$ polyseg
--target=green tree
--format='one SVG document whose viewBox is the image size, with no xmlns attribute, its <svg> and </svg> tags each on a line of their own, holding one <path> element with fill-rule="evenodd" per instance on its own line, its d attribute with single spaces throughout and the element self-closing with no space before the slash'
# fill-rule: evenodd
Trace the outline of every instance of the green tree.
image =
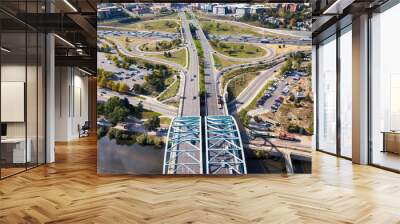
<svg viewBox="0 0 400 224">
<path fill-rule="evenodd" d="M 110 121 L 114 126 L 119 122 L 125 121 L 129 113 L 128 109 L 119 106 L 114 109 L 114 111 L 110 114 L 109 115 Z"/>
<path fill-rule="evenodd" d="M 136 142 L 142 145 L 148 144 L 147 143 L 147 135 L 143 134 L 140 135 L 136 137 Z"/>
<path fill-rule="evenodd" d="M 122 83 L 121 85 L 120 83 L 119 90 L 118 91 L 122 93 L 127 93 L 129 91 L 129 87 L 126 83 Z"/>
<path fill-rule="evenodd" d="M 115 82 L 111 80 L 110 79 L 107 83 L 108 88 L 113 89 L 115 84 Z"/>
<path fill-rule="evenodd" d="M 103 76 L 99 78 L 98 85 L 99 87 L 103 88 L 107 86 L 107 81 L 105 77 Z"/>
<path fill-rule="evenodd" d="M 147 120 L 144 125 L 145 125 L 146 129 L 152 131 L 152 130 L 156 130 L 159 126 L 160 128 L 160 118 L 157 116 L 153 116 Z"/>
<path fill-rule="evenodd" d="M 111 89 L 114 91 L 118 91 L 120 87 L 120 83 L 115 83 L 112 87 Z"/>
</svg>

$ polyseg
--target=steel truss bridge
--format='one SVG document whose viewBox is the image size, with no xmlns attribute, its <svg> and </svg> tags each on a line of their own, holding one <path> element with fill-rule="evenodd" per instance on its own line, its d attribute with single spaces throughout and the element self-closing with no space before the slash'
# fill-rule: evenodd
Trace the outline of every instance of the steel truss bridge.
<svg viewBox="0 0 400 224">
<path fill-rule="evenodd" d="M 163 170 L 163 174 L 220 174 L 224 175 L 243 174 L 247 173 L 246 165 L 241 137 L 236 121 L 232 116 L 215 115 L 204 117 L 204 134 L 202 131 L 202 121 L 200 116 L 184 116 L 174 118 L 170 125 L 165 146 Z M 203 161 L 203 152 L 205 155 L 205 161 Z"/>
<path fill-rule="evenodd" d="M 171 123 L 168 132 L 164 155 L 163 174 L 203 174 L 202 153 L 201 147 L 202 143 L 201 116 L 183 116 L 181 117 L 175 117 Z"/>
<path fill-rule="evenodd" d="M 236 121 L 232 116 L 225 116 L 215 115 L 205 117 L 205 121 L 206 131 L 205 135 L 206 157 L 206 166 L 207 174 L 246 174 L 247 172 L 241 137 Z"/>
</svg>

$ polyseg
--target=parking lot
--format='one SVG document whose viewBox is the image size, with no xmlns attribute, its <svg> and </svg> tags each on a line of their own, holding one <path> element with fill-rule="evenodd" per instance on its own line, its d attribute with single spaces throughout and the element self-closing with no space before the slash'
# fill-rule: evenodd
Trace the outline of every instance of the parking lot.
<svg viewBox="0 0 400 224">
<path fill-rule="evenodd" d="M 251 43 L 273 44 L 278 44 L 299 45 L 310 45 L 312 40 L 308 39 L 289 39 L 273 37 L 257 37 L 249 35 L 243 35 L 239 36 L 233 35 L 213 35 L 209 35 L 210 39 L 211 39 L 230 42 Z"/>
<path fill-rule="evenodd" d="M 99 37 L 112 36 L 116 37 L 120 36 L 124 36 L 142 38 L 148 38 L 167 39 L 171 39 L 171 40 L 175 39 L 180 38 L 180 33 L 167 33 L 151 31 L 112 31 L 98 30 L 97 32 Z"/>
<path fill-rule="evenodd" d="M 138 84 L 142 85 L 144 82 L 144 76 L 153 74 L 151 69 L 148 70 L 143 67 L 139 67 L 135 65 L 132 65 L 128 68 L 130 69 L 118 68 L 112 60 L 108 60 L 105 53 L 98 52 L 97 54 L 97 58 L 98 68 L 102 68 L 106 71 L 112 71 L 114 75 L 114 76 L 112 80 L 116 82 L 122 83 L 126 83 L 131 89 L 134 84 Z"/>
<path fill-rule="evenodd" d="M 274 78 L 272 86 L 267 89 L 264 93 L 262 97 L 257 101 L 257 107 L 260 108 L 264 108 L 269 110 L 274 113 L 279 109 L 282 104 L 284 100 L 292 90 L 293 86 L 292 84 L 298 82 L 301 78 L 300 74 L 289 74 L 279 78 Z"/>
</svg>

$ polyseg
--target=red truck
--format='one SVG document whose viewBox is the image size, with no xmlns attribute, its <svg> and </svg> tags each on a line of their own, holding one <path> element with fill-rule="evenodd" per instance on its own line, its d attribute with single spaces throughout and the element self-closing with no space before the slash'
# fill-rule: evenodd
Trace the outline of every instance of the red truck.
<svg viewBox="0 0 400 224">
<path fill-rule="evenodd" d="M 279 132 L 278 138 L 282 140 L 292 141 L 297 142 L 301 141 L 300 140 L 296 138 L 292 135 L 287 133 L 288 132 Z"/>
</svg>

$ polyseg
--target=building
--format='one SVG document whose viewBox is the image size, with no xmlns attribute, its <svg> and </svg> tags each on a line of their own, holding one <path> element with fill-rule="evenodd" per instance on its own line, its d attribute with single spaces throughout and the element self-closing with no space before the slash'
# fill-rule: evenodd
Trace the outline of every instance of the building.
<svg viewBox="0 0 400 224">
<path fill-rule="evenodd" d="M 218 5 L 220 6 L 215 6 L 213 9 L 213 14 L 221 16 L 223 16 L 227 14 L 227 7 L 223 5 Z"/>
<path fill-rule="evenodd" d="M 292 12 L 296 12 L 298 10 L 299 4 L 289 3 L 284 3 L 286 4 L 282 4 L 282 8 L 287 11 Z"/>
<path fill-rule="evenodd" d="M 267 9 L 267 7 L 263 5 L 252 5 L 251 8 L 250 13 L 253 14 L 257 14 L 265 12 Z"/>
<path fill-rule="evenodd" d="M 218 5 L 217 3 L 200 3 L 200 6 L 201 10 L 205 11 L 206 12 L 214 12 L 214 7 Z"/>
<path fill-rule="evenodd" d="M 116 6 L 111 6 L 107 7 L 99 8 L 97 14 L 100 19 L 111 19 L 121 17 L 125 15 L 121 8 Z"/>
<path fill-rule="evenodd" d="M 239 6 L 241 7 L 236 7 L 235 12 L 235 16 L 237 17 L 241 17 L 245 16 L 250 15 L 251 11 L 251 7 L 243 6 Z"/>
</svg>

